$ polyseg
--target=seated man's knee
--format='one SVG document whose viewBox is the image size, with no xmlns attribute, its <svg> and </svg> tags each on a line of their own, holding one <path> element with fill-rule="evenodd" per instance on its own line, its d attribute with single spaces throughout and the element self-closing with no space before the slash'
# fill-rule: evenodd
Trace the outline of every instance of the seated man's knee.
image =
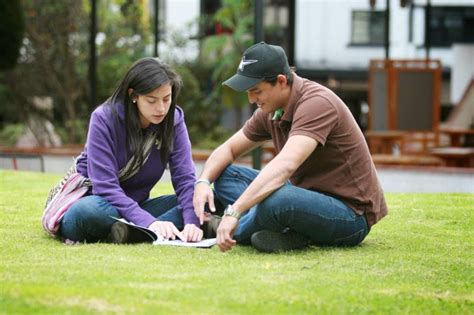
<svg viewBox="0 0 474 315">
<path fill-rule="evenodd" d="M 230 198 L 230 200 L 236 199 L 236 194 L 241 194 L 248 184 L 254 178 L 248 178 L 247 170 L 243 167 L 231 165 L 229 165 L 219 176 L 214 183 L 214 187 L 216 194 L 220 199 L 225 200 Z"/>
<path fill-rule="evenodd" d="M 238 169 L 239 168 L 233 165 L 228 165 L 215 181 L 214 184 L 214 188 L 217 190 L 219 190 L 224 183 L 225 185 L 226 180 L 234 178 L 236 173 Z"/>
<path fill-rule="evenodd" d="M 274 209 L 281 208 L 282 205 L 287 205 L 292 203 L 291 193 L 289 191 L 289 185 L 285 185 L 275 191 L 266 198 L 260 203 L 258 207 L 264 209 Z"/>
<path fill-rule="evenodd" d="M 262 224 L 270 221 L 284 223 L 279 221 L 283 221 L 286 216 L 284 214 L 292 209 L 291 205 L 293 201 L 289 196 L 288 185 L 285 185 L 278 189 L 257 205 L 256 214 L 258 222 Z"/>
</svg>

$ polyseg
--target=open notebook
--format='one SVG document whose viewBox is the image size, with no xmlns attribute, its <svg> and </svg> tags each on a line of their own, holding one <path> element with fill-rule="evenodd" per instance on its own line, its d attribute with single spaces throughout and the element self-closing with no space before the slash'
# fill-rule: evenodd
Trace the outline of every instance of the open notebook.
<svg viewBox="0 0 474 315">
<path fill-rule="evenodd" d="M 199 242 L 184 242 L 180 240 L 165 240 L 162 236 L 158 235 L 149 229 L 141 226 L 136 225 L 122 218 L 110 217 L 122 224 L 126 224 L 127 226 L 135 231 L 134 236 L 136 238 L 138 238 L 136 242 L 151 242 L 155 245 L 162 245 L 177 246 L 188 247 L 205 248 L 209 248 L 216 244 L 216 238 L 204 239 Z"/>
</svg>

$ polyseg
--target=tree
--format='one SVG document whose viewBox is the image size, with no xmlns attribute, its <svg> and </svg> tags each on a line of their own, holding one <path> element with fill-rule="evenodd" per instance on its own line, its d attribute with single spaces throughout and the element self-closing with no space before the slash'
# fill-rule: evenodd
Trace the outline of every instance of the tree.
<svg viewBox="0 0 474 315">
<path fill-rule="evenodd" d="M 5 84 L 8 88 L 10 96 L 10 103 L 17 114 L 16 120 L 26 121 L 31 113 L 44 114 L 34 106 L 32 99 L 36 96 L 50 96 L 53 100 L 55 112 L 61 121 L 65 122 L 71 142 L 77 140 L 81 129 L 76 127 L 75 123 L 78 118 L 78 112 L 79 100 L 83 97 L 85 89 L 86 53 L 87 42 L 81 31 L 87 27 L 83 21 L 87 21 L 82 8 L 82 2 L 73 0 L 56 1 L 26 0 L 22 2 L 25 15 L 25 32 L 22 51 L 16 68 L 10 72 L 4 79 Z"/>
<path fill-rule="evenodd" d="M 97 49 L 98 69 L 98 89 L 97 93 L 99 103 L 103 102 L 110 96 L 118 81 L 132 64 L 138 59 L 149 55 L 147 48 L 151 41 L 150 27 L 151 21 L 148 10 L 148 1 L 144 0 L 135 1 L 131 0 L 102 0 L 98 2 L 98 14 L 99 28 Z"/>
<path fill-rule="evenodd" d="M 221 83 L 225 80 L 234 75 L 239 64 L 242 55 L 246 48 L 250 46 L 253 42 L 252 29 L 253 23 L 252 2 L 248 0 L 224 0 L 221 8 L 217 10 L 212 19 L 212 21 L 218 30 L 216 35 L 205 36 L 202 45 L 201 56 L 201 60 L 212 68 L 212 80 L 213 84 L 212 95 L 216 100 L 233 109 L 237 117 L 234 128 L 239 130 L 242 119 L 242 108 L 248 105 L 248 101 L 245 94 L 236 92 L 231 89 L 221 87 Z"/>
<path fill-rule="evenodd" d="M 90 0 L 23 0 L 23 8 L 25 19 L 25 31 L 22 50 L 17 67 L 0 78 L 0 102 L 8 105 L 0 107 L 0 116 L 7 117 L 9 123 L 25 122 L 32 113 L 50 116 L 55 126 L 63 130 L 64 140 L 69 143 L 84 143 L 90 113 L 88 102 L 88 71 L 89 49 L 88 45 L 90 4 Z M 99 5 L 99 32 L 102 37 L 98 46 L 98 76 L 99 98 L 102 102 L 109 96 L 118 81 L 133 61 L 145 55 L 145 47 L 149 41 L 146 35 L 148 22 L 147 11 L 148 0 L 133 1 L 129 0 L 100 0 Z M 33 96 L 50 96 L 53 100 L 53 113 L 47 114 L 37 110 L 32 102 Z M 12 3 L 17 1 L 2 1 Z"/>
<path fill-rule="evenodd" d="M 25 26 L 24 23 L 24 18 L 22 10 L 21 2 L 19 0 L 15 1 L 0 1 L 0 37 L 1 41 L 0 43 L 1 47 L 0 54 L 0 70 L 10 69 L 15 66 L 19 55 L 19 50 L 21 46 Z"/>
</svg>

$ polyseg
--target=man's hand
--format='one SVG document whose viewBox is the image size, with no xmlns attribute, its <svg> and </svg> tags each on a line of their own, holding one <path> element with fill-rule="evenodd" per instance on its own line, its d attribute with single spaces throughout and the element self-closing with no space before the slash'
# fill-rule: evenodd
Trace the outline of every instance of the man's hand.
<svg viewBox="0 0 474 315">
<path fill-rule="evenodd" d="M 203 182 L 199 182 L 195 187 L 194 195 L 193 200 L 194 209 L 196 216 L 199 218 L 201 226 L 204 221 L 204 208 L 206 203 L 210 204 L 208 205 L 212 213 L 216 211 L 214 203 L 214 197 L 213 192 L 210 186 Z"/>
<path fill-rule="evenodd" d="M 182 232 L 182 234 L 184 237 L 186 242 L 200 242 L 203 236 L 203 231 L 195 225 L 193 224 L 186 224 Z"/>
<path fill-rule="evenodd" d="M 232 237 L 239 223 L 239 220 L 233 217 L 229 216 L 224 216 L 217 230 L 217 244 L 222 252 L 232 249 L 232 247 L 236 245 L 236 241 L 232 239 Z"/>
<path fill-rule="evenodd" d="M 172 222 L 166 221 L 154 221 L 148 228 L 157 234 L 165 238 L 166 239 L 170 239 L 175 240 L 176 236 L 182 240 L 182 241 L 186 241 L 184 235 L 180 232 L 179 231 Z"/>
</svg>

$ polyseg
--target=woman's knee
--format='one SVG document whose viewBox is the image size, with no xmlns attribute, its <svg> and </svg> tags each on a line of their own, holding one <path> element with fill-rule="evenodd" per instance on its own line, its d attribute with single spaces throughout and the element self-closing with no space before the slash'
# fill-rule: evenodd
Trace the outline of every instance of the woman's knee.
<svg viewBox="0 0 474 315">
<path fill-rule="evenodd" d="M 114 213 L 108 213 L 111 211 L 105 211 L 104 207 L 111 207 L 106 200 L 101 197 L 92 195 L 81 198 L 74 203 L 73 203 L 67 211 L 64 216 L 63 220 L 67 221 L 84 222 L 102 220 L 105 218 L 109 218 L 110 215 L 114 215 Z M 115 209 L 115 216 L 118 216 L 118 213 Z"/>
<path fill-rule="evenodd" d="M 60 228 L 60 233 L 62 237 L 75 241 L 83 241 L 94 242 L 104 238 L 107 234 L 114 221 L 110 216 L 119 217 L 118 211 L 103 198 L 96 196 L 86 196 L 73 203 L 69 209 L 66 212 L 62 220 Z"/>
</svg>

